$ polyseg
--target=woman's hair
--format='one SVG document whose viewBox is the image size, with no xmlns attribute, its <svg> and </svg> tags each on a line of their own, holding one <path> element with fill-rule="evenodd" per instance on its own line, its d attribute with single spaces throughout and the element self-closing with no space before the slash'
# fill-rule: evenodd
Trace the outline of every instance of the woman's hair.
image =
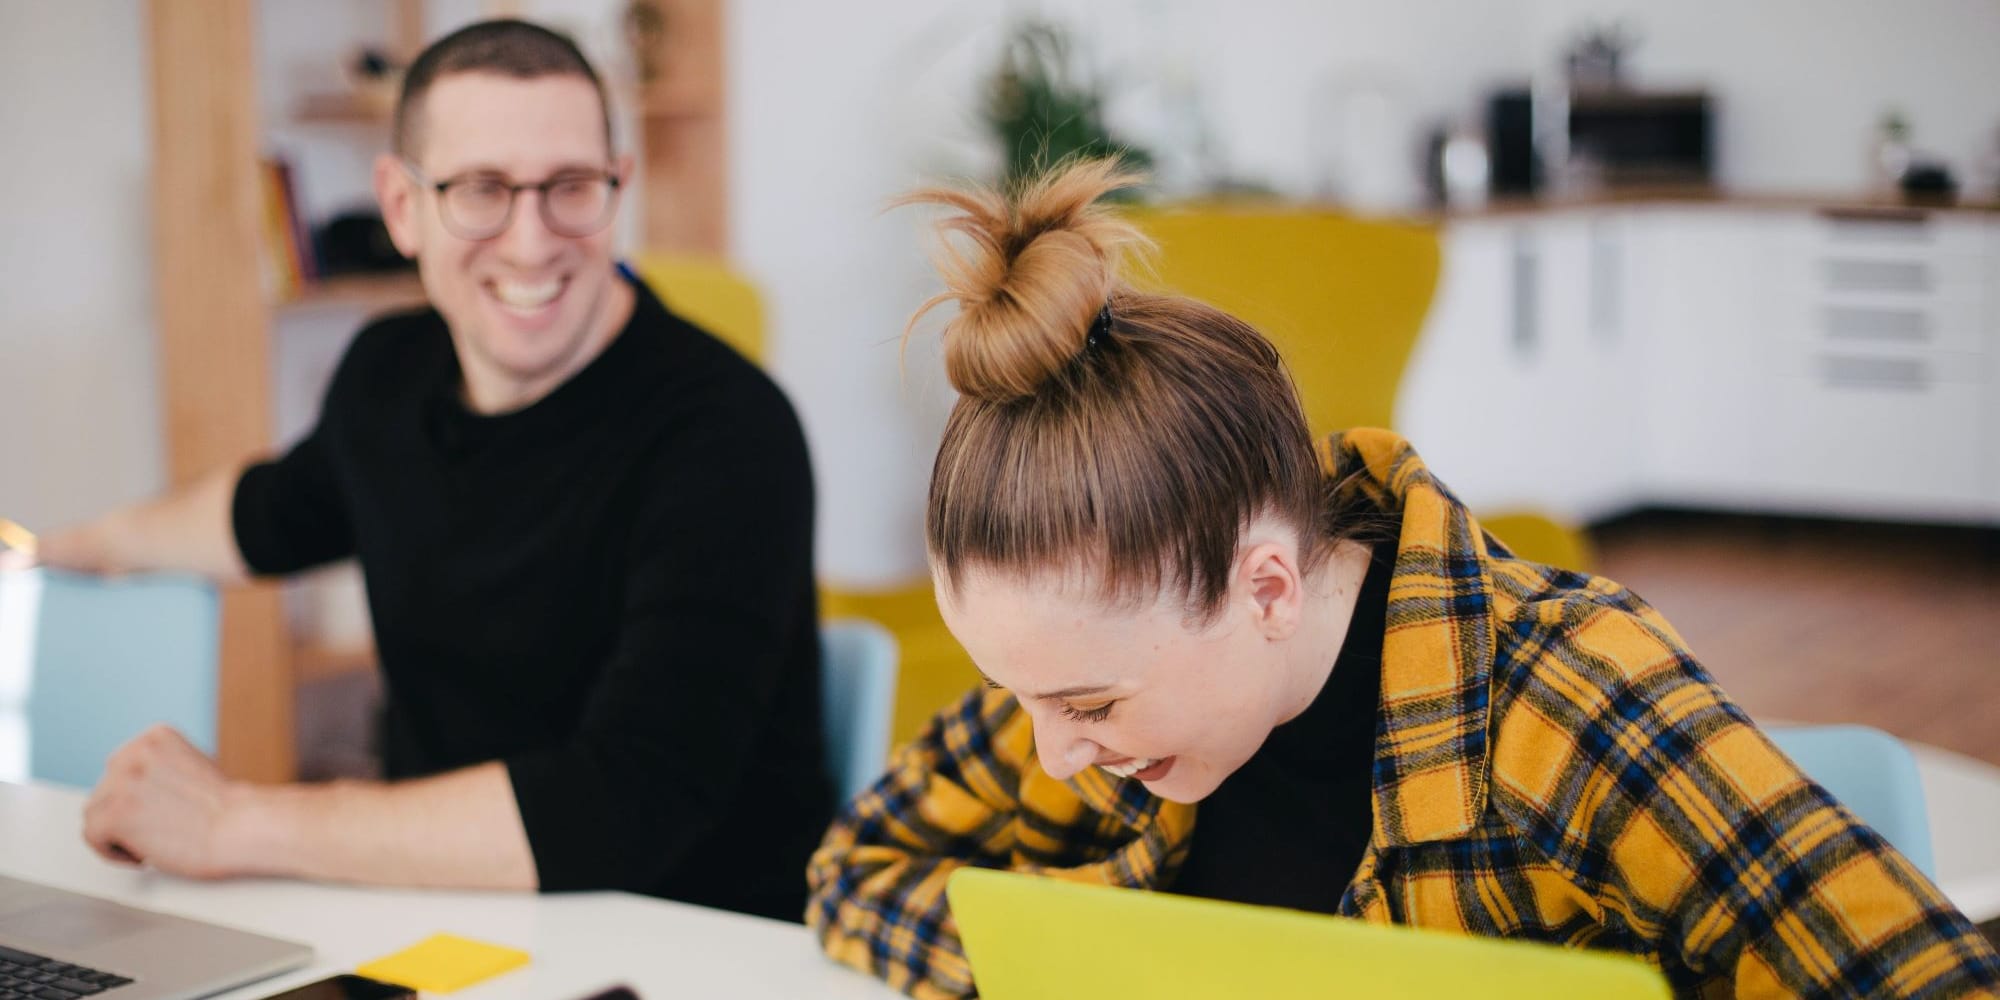
<svg viewBox="0 0 2000 1000">
<path fill-rule="evenodd" d="M 1274 346 L 1248 324 L 1214 307 L 1184 297 L 1138 291 L 1120 280 L 1120 266 L 1131 253 L 1152 249 L 1139 230 L 1098 204 L 1100 197 L 1143 180 L 1102 159 L 1064 164 L 1006 194 L 988 189 L 928 188 L 903 197 L 897 204 L 941 205 L 951 212 L 937 224 L 944 240 L 933 258 L 947 288 L 920 307 L 910 326 L 940 303 L 959 306 L 942 331 L 945 372 L 961 396 L 950 416 L 932 474 L 927 513 L 928 554 L 954 589 L 968 566 L 1022 574 L 1081 566 L 1094 573 L 1112 602 L 1146 602 L 1171 588 L 1183 596 L 1190 621 L 1210 623 L 1225 601 L 1237 545 L 1250 520 L 1265 511 L 1298 528 L 1305 568 L 1317 566 L 1338 533 L 1297 394 Z"/>
</svg>

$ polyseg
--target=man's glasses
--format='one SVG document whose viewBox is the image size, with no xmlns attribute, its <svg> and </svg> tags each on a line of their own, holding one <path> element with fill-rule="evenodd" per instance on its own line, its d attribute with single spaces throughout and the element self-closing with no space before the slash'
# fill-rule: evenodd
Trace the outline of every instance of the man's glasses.
<svg viewBox="0 0 2000 1000">
<path fill-rule="evenodd" d="M 441 219 L 447 231 L 459 238 L 474 241 L 496 238 L 509 227 L 518 193 L 535 190 L 542 222 L 553 233 L 570 239 L 592 236 L 606 227 L 615 210 L 621 179 L 606 171 L 565 171 L 539 183 L 517 184 L 495 174 L 475 173 L 439 181 L 431 179 L 413 164 L 404 160 L 405 170 L 437 194 Z"/>
</svg>

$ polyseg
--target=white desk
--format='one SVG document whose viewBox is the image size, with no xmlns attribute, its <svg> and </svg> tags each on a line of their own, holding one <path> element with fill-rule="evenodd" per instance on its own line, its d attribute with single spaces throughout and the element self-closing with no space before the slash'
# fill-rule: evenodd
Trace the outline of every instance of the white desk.
<svg viewBox="0 0 2000 1000">
<path fill-rule="evenodd" d="M 804 927 L 622 893 L 548 895 L 366 889 L 266 880 L 201 883 L 125 869 L 98 860 L 80 840 L 82 793 L 45 786 L 0 783 L 0 872 L 147 908 L 310 943 L 318 954 L 309 968 L 223 994 L 232 1000 L 257 998 L 358 965 L 443 931 L 523 949 L 533 956 L 532 964 L 453 995 L 468 1000 L 569 1000 L 619 982 L 632 986 L 644 1000 L 678 997 L 763 997 L 880 1000 L 900 996 L 883 984 L 829 962 Z"/>
<path fill-rule="evenodd" d="M 1911 743 L 1924 788 L 1939 886 L 1951 901 L 1976 923 L 2000 919 L 2000 768 L 1956 753 Z"/>
<path fill-rule="evenodd" d="M 248 1000 L 358 965 L 442 930 L 515 947 L 531 953 L 533 964 L 457 994 L 467 1000 L 568 1000 L 620 981 L 648 1000 L 682 995 L 882 1000 L 899 996 L 882 984 L 827 961 L 803 927 L 621 893 L 538 896 L 518 894 L 366 889 L 264 880 L 198 883 L 120 868 L 98 860 L 80 840 L 82 793 L 66 789 L 0 782 L 0 872 L 128 903 L 307 942 L 317 948 L 316 962 L 310 968 L 224 994 L 230 1000 Z M 1916 753 L 1929 805 L 1940 884 L 1951 900 L 1977 922 L 2000 918 L 2000 769 L 1948 752 L 1917 746 Z"/>
</svg>

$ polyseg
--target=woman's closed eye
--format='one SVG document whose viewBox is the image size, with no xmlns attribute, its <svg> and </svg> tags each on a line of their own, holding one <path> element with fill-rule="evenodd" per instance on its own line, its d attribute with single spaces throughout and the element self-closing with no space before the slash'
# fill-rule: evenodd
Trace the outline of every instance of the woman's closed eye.
<svg viewBox="0 0 2000 1000">
<path fill-rule="evenodd" d="M 1116 701 L 1111 701 L 1101 705 L 1087 708 L 1080 708 L 1067 704 L 1063 706 L 1062 711 L 1065 717 L 1072 720 L 1087 722 L 1098 722 L 1108 718 Z"/>
</svg>

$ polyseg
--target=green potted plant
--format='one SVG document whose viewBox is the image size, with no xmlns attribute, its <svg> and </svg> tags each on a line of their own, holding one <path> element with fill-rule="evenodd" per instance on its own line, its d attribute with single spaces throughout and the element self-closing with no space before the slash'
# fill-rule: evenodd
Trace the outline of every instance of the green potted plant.
<svg viewBox="0 0 2000 1000">
<path fill-rule="evenodd" d="M 1073 67 L 1071 42 L 1066 29 L 1047 21 L 1025 20 L 1010 33 L 986 93 L 982 117 L 1003 152 L 1003 179 L 1009 186 L 1035 174 L 1044 166 L 1073 157 L 1121 157 L 1128 168 L 1143 169 L 1152 165 L 1152 155 L 1113 134 L 1103 119 L 1103 81 L 1078 79 Z"/>
</svg>

